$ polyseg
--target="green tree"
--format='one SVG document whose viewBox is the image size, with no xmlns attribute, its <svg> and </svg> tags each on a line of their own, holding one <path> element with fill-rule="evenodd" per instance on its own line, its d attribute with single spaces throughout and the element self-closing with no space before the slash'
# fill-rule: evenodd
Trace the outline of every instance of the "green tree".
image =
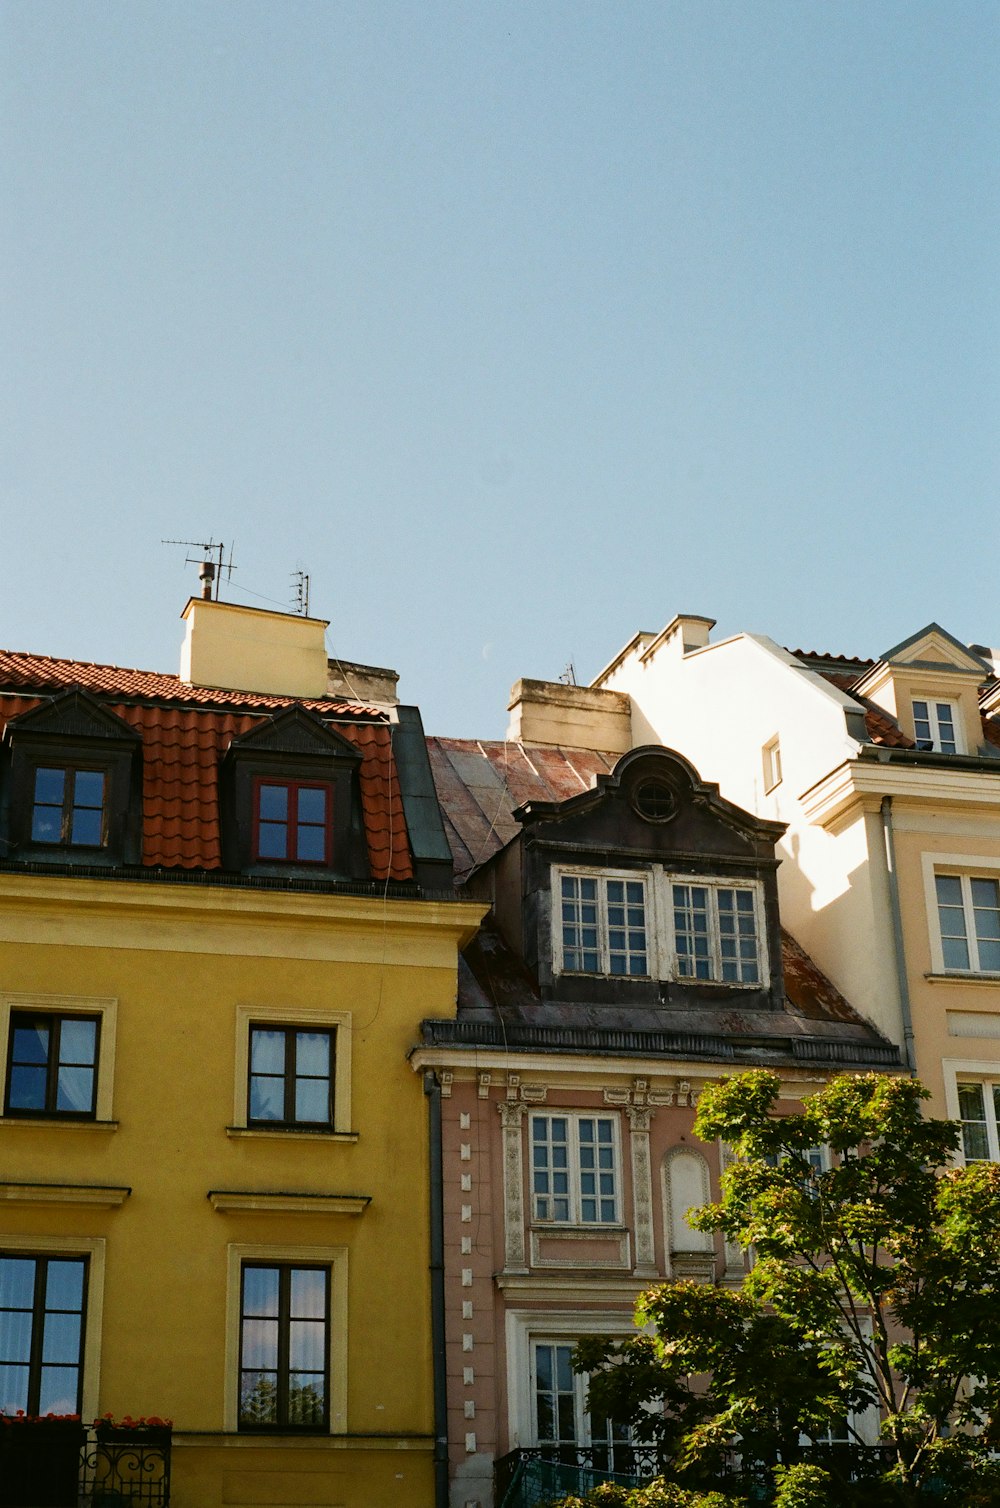
<svg viewBox="0 0 1000 1508">
<path fill-rule="evenodd" d="M 649 1330 L 625 1342 L 581 1342 L 577 1363 L 592 1373 L 591 1397 L 645 1438 L 661 1440 L 678 1481 L 718 1481 L 726 1452 L 738 1450 L 744 1464 L 793 1467 L 802 1457 L 801 1436 L 816 1438 L 867 1406 L 876 1411 L 891 1461 L 867 1501 L 913 1505 L 932 1491 L 937 1502 L 1000 1503 L 1000 1486 L 988 1454 L 1000 1405 L 1000 1168 L 990 1164 L 948 1169 L 960 1133 L 954 1123 L 923 1117 L 924 1089 L 913 1080 L 876 1075 L 839 1077 L 806 1101 L 798 1114 L 780 1115 L 778 1076 L 761 1070 L 735 1077 L 705 1091 L 694 1130 L 706 1143 L 721 1137 L 734 1151 L 720 1203 L 691 1216 L 691 1224 L 754 1250 L 753 1266 L 740 1293 L 682 1282 L 651 1290 L 640 1299 L 636 1322 Z M 778 1490 L 785 1502 L 822 1501 L 822 1471 L 796 1469 Z M 829 1503 L 864 1501 L 863 1489 L 849 1488 L 834 1458 L 819 1463 L 830 1470 Z M 819 1167 L 809 1152 L 820 1145 L 830 1148 L 829 1167 Z M 866 1458 L 859 1449 L 850 1464 L 855 1475 Z"/>
</svg>

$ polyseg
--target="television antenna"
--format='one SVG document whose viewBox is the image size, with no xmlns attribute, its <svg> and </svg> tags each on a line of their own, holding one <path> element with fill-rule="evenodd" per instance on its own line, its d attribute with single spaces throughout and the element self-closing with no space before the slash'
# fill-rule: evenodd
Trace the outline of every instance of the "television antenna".
<svg viewBox="0 0 1000 1508">
<path fill-rule="evenodd" d="M 223 571 L 228 583 L 235 568 L 232 562 L 234 543 L 229 544 L 227 561 L 225 544 L 211 539 L 207 542 L 171 539 L 161 539 L 161 544 L 193 548 L 202 552 L 201 558 L 187 556 L 185 563 L 198 565 L 202 590 L 201 595 L 204 600 L 219 600 L 219 589 Z"/>
<path fill-rule="evenodd" d="M 292 573 L 293 591 L 293 605 L 297 613 L 305 617 L 309 617 L 309 602 L 310 576 L 301 568 Z"/>
</svg>

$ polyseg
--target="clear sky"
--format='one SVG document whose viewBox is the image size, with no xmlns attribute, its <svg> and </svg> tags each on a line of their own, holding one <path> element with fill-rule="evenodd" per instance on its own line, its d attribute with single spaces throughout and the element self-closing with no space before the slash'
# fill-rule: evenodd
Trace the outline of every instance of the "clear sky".
<svg viewBox="0 0 1000 1508">
<path fill-rule="evenodd" d="M 395 666 L 434 734 L 501 736 L 509 686 L 518 676 L 591 678 L 638 628 L 658 629 L 681 609 L 807 647 L 876 654 L 934 618 L 965 640 L 1000 643 L 997 583 L 1000 357 L 1000 6 L 993 0 L 655 0 L 5 0 L 0 11 L 0 219 L 5 383 L 0 414 L 0 646 L 176 670 L 183 608 L 197 575 L 161 537 L 235 539 L 234 601 L 290 603 L 291 573 L 303 567 L 340 656 Z"/>
</svg>

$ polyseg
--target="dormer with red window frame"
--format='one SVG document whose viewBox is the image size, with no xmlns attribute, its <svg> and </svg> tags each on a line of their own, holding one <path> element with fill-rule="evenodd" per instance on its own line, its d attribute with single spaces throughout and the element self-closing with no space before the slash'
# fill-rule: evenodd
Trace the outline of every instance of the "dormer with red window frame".
<svg viewBox="0 0 1000 1508">
<path fill-rule="evenodd" d="M 233 740 L 224 760 L 220 787 L 224 867 L 259 874 L 366 880 L 370 874 L 358 775 L 362 757 L 360 750 L 308 710 L 296 705 Z"/>
</svg>

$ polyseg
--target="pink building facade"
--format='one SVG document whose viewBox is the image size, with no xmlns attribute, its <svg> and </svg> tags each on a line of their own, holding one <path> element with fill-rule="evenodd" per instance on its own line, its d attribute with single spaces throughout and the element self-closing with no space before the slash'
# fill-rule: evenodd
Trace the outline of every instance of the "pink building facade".
<svg viewBox="0 0 1000 1508">
<path fill-rule="evenodd" d="M 731 806 L 680 755 L 652 746 L 616 758 L 581 750 L 429 740 L 437 789 L 464 893 L 491 902 L 491 915 L 461 961 L 457 1018 L 425 1022 L 411 1065 L 435 1074 L 441 1097 L 450 1508 L 525 1508 L 547 1489 L 577 1490 L 614 1473 L 641 1478 L 656 1466 L 617 1426 L 588 1412 L 586 1380 L 570 1367 L 571 1349 L 584 1334 L 629 1334 L 636 1295 L 652 1283 L 681 1277 L 732 1285 L 743 1281 L 743 1253 L 687 1224 L 687 1210 L 717 1196 L 727 1149 L 701 1143 L 692 1133 L 696 1102 L 706 1084 L 750 1066 L 769 1066 L 781 1074 L 788 1101 L 801 1100 L 835 1070 L 898 1069 L 897 1050 L 856 1014 L 779 925 L 774 844 L 783 829 Z"/>
</svg>

